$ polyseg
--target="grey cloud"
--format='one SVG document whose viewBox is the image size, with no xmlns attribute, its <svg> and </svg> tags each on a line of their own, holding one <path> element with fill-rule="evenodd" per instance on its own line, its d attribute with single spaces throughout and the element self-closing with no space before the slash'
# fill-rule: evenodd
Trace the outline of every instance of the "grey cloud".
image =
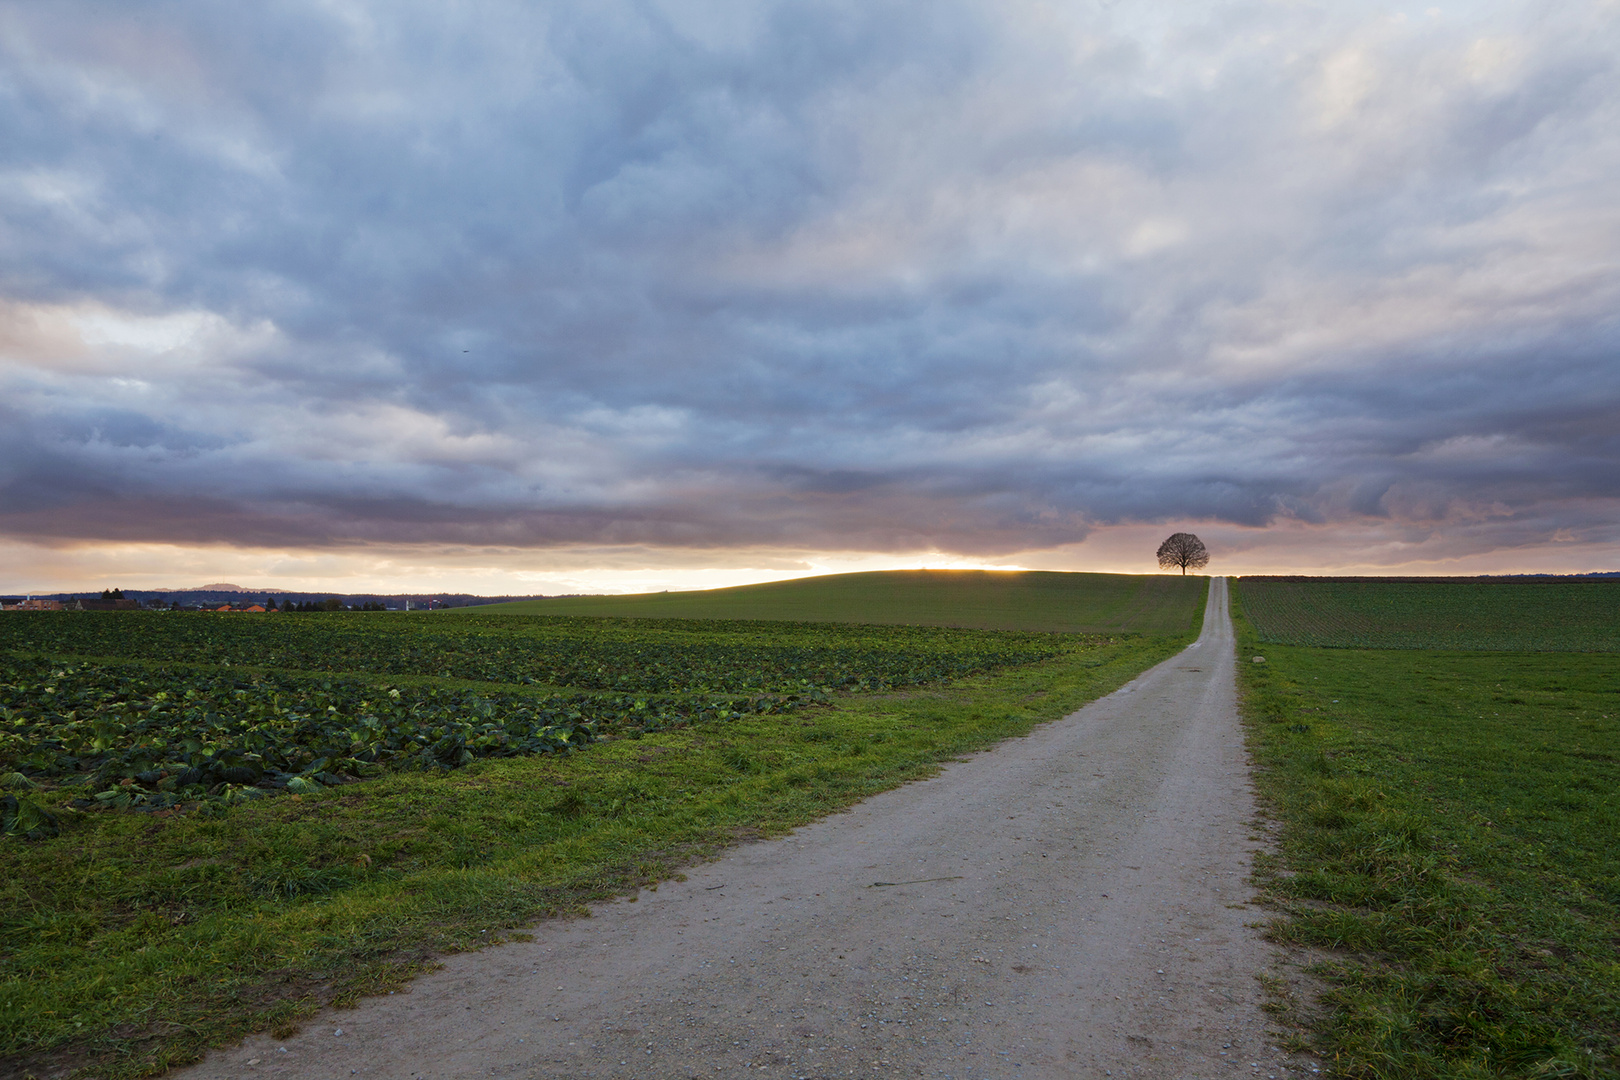
<svg viewBox="0 0 1620 1080">
<path fill-rule="evenodd" d="M 238 343 L 205 343 L 191 368 L 164 359 L 183 344 L 127 353 L 117 377 L 142 383 L 134 402 L 107 374 L 58 376 L 38 357 L 0 356 L 12 424 L 0 481 L 7 531 L 19 536 L 325 546 L 360 543 L 770 545 L 1006 553 L 1065 543 L 1101 524 L 1195 520 L 1500 527 L 1504 541 L 1583 520 L 1617 491 L 1615 270 L 1615 14 L 1464 7 L 1403 27 L 1375 9 L 1233 4 L 1193 17 L 1179 7 L 1032 12 L 966 1 L 890 3 L 490 5 L 474 13 L 426 5 L 283 6 L 247 14 L 181 2 L 135 17 L 126 5 L 63 2 L 0 16 L 0 299 L 69 310 L 91 303 L 140 317 L 205 310 L 225 319 Z"/>
</svg>

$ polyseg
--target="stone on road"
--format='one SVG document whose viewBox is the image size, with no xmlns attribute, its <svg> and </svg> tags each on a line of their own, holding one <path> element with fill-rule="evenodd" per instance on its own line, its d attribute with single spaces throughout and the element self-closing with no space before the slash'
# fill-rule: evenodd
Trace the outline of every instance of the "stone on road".
<svg viewBox="0 0 1620 1080">
<path fill-rule="evenodd" d="M 312 1022 L 293 1039 L 254 1038 L 178 1074 L 195 1079 L 234 1076 L 437 1078 L 887 1077 L 1001 1078 L 1282 1076 L 1307 1070 L 1268 1043 L 1260 984 L 1275 955 L 1249 925 L 1259 913 L 1246 903 L 1255 811 L 1235 699 L 1235 662 L 1225 578 L 1214 578 L 1199 641 L 1116 692 L 1057 722 L 777 840 L 743 846 L 632 903 L 602 904 L 591 919 L 542 923 L 534 941 L 454 957 L 404 991 Z"/>
</svg>

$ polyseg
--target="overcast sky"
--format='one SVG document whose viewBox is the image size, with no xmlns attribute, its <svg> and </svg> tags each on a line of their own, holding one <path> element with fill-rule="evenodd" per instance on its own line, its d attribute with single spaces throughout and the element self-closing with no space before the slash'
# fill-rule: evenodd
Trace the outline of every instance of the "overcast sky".
<svg viewBox="0 0 1620 1080">
<path fill-rule="evenodd" d="M 1620 6 L 1612 0 L 1395 6 L 1364 3 L 900 0 L 500 3 L 8 1 L 0 14 L 0 589 L 184 585 L 233 576 L 264 587 L 455 588 L 499 592 L 678 587 L 872 565 L 994 565 L 1147 571 L 1164 533 L 1190 528 L 1211 543 L 1214 571 L 1397 569 L 1409 572 L 1620 569 Z"/>
</svg>

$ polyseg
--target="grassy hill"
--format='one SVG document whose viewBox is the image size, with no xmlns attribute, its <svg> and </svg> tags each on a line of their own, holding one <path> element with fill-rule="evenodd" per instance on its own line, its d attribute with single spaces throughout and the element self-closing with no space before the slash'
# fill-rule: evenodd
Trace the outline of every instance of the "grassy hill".
<svg viewBox="0 0 1620 1080">
<path fill-rule="evenodd" d="M 1025 571 L 914 570 L 841 574 L 712 590 L 592 597 L 567 597 L 456 609 L 467 614 L 508 613 L 579 616 L 778 620 L 948 626 L 1034 631 L 1125 632 L 1172 636 L 1196 632 L 1209 580 L 1203 576 L 1135 575 Z"/>
<path fill-rule="evenodd" d="M 1375 581 L 1292 578 L 1244 578 L 1235 583 L 1238 602 L 1262 643 L 1349 648 L 1601 652 L 1620 652 L 1620 584 L 1611 579 Z"/>
</svg>

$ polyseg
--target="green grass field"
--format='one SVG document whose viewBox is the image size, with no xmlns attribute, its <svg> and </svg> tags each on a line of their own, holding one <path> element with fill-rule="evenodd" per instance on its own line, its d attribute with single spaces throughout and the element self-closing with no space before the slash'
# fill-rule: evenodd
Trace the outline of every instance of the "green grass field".
<svg viewBox="0 0 1620 1080">
<path fill-rule="evenodd" d="M 592 597 L 566 597 L 454 610 L 471 616 L 518 611 L 526 614 L 704 619 L 769 619 L 856 623 L 970 627 L 1007 630 L 1176 635 L 1196 631 L 1209 579 L 1201 576 L 1096 574 L 1025 571 L 968 571 L 920 570 L 841 574 L 714 590 Z"/>
<path fill-rule="evenodd" d="M 1337 1075 L 1358 1078 L 1620 1076 L 1620 801 L 1620 658 L 1608 652 L 1524 651 L 1528 642 L 1569 651 L 1581 643 L 1547 628 L 1559 626 L 1561 601 L 1592 596 L 1581 586 L 1539 589 L 1540 609 L 1518 599 L 1519 629 L 1498 613 L 1486 625 L 1449 632 L 1495 643 L 1496 652 L 1414 648 L 1415 628 L 1445 626 L 1433 613 L 1466 609 L 1475 589 L 1448 601 L 1438 585 L 1384 586 L 1375 592 L 1389 629 L 1368 618 L 1358 633 L 1400 641 L 1403 649 L 1315 648 L 1264 643 L 1248 617 L 1273 597 L 1238 583 L 1241 682 L 1260 792 L 1282 827 L 1280 850 L 1260 874 L 1279 915 L 1273 931 L 1278 940 L 1321 950 L 1317 968 L 1329 989 L 1320 1013 L 1302 1016 Z"/>
<path fill-rule="evenodd" d="M 1263 579 L 1242 579 L 1245 612 L 1261 642 L 1329 647 L 1603 652 L 1620 652 L 1620 581 L 1603 580 L 1547 582 L 1492 581 L 1378 582 Z"/>
<path fill-rule="evenodd" d="M 1137 611 L 1139 622 L 1177 627 L 1175 634 L 1106 636 L 890 626 L 503 616 L 16 614 L 0 622 L 0 781 L 7 833 L 0 844 L 0 1075 L 149 1076 L 254 1030 L 289 1030 L 319 1009 L 397 986 L 445 952 L 491 944 L 537 920 L 655 885 L 741 837 L 772 836 L 1074 710 L 1179 650 L 1202 609 L 1203 581 L 1190 612 L 1179 589 L 1152 593 L 1170 612 Z"/>
</svg>

